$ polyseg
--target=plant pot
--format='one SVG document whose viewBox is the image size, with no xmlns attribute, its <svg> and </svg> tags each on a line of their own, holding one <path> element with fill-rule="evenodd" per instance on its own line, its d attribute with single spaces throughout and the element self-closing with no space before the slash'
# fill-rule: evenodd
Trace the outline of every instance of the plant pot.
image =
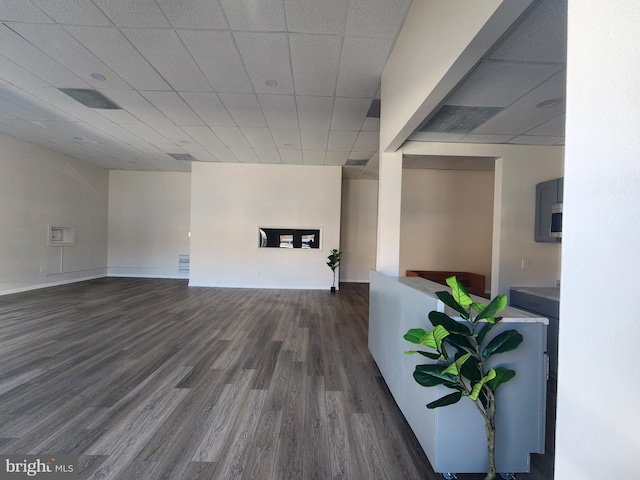
<svg viewBox="0 0 640 480">
<path fill-rule="evenodd" d="M 331 288 L 331 293 L 335 293 L 336 292 L 336 288 L 337 287 L 333 286 Z"/>
</svg>

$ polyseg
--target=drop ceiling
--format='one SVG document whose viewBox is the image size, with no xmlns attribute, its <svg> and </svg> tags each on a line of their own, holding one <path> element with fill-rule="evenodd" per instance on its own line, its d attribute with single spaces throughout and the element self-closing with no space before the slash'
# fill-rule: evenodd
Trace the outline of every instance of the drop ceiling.
<svg viewBox="0 0 640 480">
<path fill-rule="evenodd" d="M 0 132 L 110 169 L 190 171 L 191 161 L 327 165 L 340 165 L 350 178 L 377 178 L 379 119 L 369 112 L 373 101 L 379 98 L 380 75 L 412 1 L 406 0 L 75 0 L 1 0 L 0 5 Z M 431 130 L 428 119 L 410 140 L 550 145 L 563 142 L 566 1 L 548 0 L 540 2 L 479 64 L 443 103 L 460 107 L 488 107 L 494 114 L 471 130 L 453 133 Z M 96 90 L 120 108 L 88 108 L 62 90 Z M 534 105 L 549 98 L 561 98 L 559 104 L 543 109 Z"/>
</svg>

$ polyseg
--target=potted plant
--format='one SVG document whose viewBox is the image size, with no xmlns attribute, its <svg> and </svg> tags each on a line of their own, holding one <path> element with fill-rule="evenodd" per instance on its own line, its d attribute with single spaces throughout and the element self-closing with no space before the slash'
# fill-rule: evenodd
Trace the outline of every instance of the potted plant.
<svg viewBox="0 0 640 480">
<path fill-rule="evenodd" d="M 472 401 L 484 420 L 487 440 L 488 462 L 487 474 L 484 480 L 493 480 L 496 475 L 495 459 L 496 411 L 495 390 L 515 376 L 516 372 L 503 367 L 487 368 L 486 361 L 494 355 L 515 350 L 523 340 L 522 335 L 515 330 L 506 330 L 489 340 L 487 336 L 493 326 L 501 320 L 496 314 L 507 306 L 507 297 L 499 294 L 486 305 L 473 301 L 456 277 L 450 277 L 445 281 L 451 288 L 451 293 L 444 291 L 436 293 L 437 297 L 460 316 L 461 321 L 455 320 L 445 313 L 435 311 L 431 311 L 428 317 L 434 328 L 429 331 L 419 328 L 409 330 L 403 337 L 409 342 L 427 347 L 432 351 L 407 351 L 408 354 L 418 353 L 435 362 L 416 366 L 413 375 L 416 382 L 425 387 L 442 385 L 455 391 L 428 404 L 426 408 L 433 409 L 456 403 L 465 397 Z"/>
<path fill-rule="evenodd" d="M 336 270 L 340 263 L 340 256 L 342 252 L 340 252 L 336 249 L 332 249 L 329 256 L 327 257 L 328 259 L 327 265 L 331 268 L 333 275 L 333 283 L 331 287 L 331 292 L 335 294 L 336 288 Z"/>
</svg>

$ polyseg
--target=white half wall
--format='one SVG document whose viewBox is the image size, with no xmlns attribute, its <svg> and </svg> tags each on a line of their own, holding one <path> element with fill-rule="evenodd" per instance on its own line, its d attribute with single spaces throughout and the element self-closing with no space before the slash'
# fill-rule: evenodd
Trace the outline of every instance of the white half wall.
<svg viewBox="0 0 640 480">
<path fill-rule="evenodd" d="M 555 287 L 560 274 L 560 263 L 561 245 L 554 243 L 540 243 L 534 241 L 535 209 L 535 187 L 537 183 L 563 176 L 563 147 L 547 147 L 533 146 L 416 142 L 408 142 L 403 147 L 403 154 L 447 156 L 471 156 L 497 158 L 495 171 L 494 194 L 491 285 L 491 295 L 508 294 L 510 286 L 542 286 Z M 529 269 L 522 269 L 522 258 L 529 260 Z"/>
<path fill-rule="evenodd" d="M 188 273 L 179 273 L 179 255 L 189 255 L 190 190 L 191 186 L 190 173 L 178 172 L 152 172 L 111 170 L 109 174 L 108 272 L 110 276 L 126 276 L 160 278 L 188 278 Z"/>
<path fill-rule="evenodd" d="M 107 274 L 107 234 L 108 170 L 28 143 L 10 136 L 0 134 L 0 255 L 0 294 L 10 293 L 103 276 Z M 48 246 L 48 225 L 75 228 L 75 246 Z"/>
<path fill-rule="evenodd" d="M 640 387 L 638 366 L 640 362 L 637 285 L 640 268 L 640 137 L 637 130 L 640 123 L 640 28 L 640 10 L 637 0 L 606 2 L 591 0 L 568 0 L 568 36 L 566 158 L 564 193 L 562 279 L 560 313 L 555 478 L 559 480 L 583 479 L 588 480 L 638 478 L 640 467 L 639 407 Z"/>
<path fill-rule="evenodd" d="M 203 286 L 265 288 L 328 289 L 332 283 L 332 272 L 326 264 L 326 258 L 332 248 L 340 248 L 341 167 L 321 166 L 194 163 L 192 167 L 191 208 L 191 262 L 190 285 Z M 258 248 L 259 227 L 288 228 L 321 228 L 320 249 Z"/>
<path fill-rule="evenodd" d="M 400 274 L 404 277 L 406 270 L 443 270 L 464 271 L 485 275 L 486 289 L 490 287 L 492 246 L 492 222 L 494 203 L 494 173 L 489 171 L 436 170 L 404 169 L 402 181 L 402 202 L 400 256 Z"/>
<path fill-rule="evenodd" d="M 342 200 L 341 235 L 340 241 L 342 253 L 340 269 L 340 281 L 351 282 L 369 282 L 369 271 L 375 268 L 376 258 L 377 212 L 378 186 L 378 181 L 374 180 L 352 179 L 343 179 Z"/>
</svg>

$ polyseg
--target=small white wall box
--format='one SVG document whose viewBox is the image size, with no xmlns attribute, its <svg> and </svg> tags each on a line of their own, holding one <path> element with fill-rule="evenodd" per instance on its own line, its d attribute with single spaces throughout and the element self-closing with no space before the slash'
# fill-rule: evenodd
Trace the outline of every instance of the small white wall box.
<svg viewBox="0 0 640 480">
<path fill-rule="evenodd" d="M 75 246 L 75 227 L 61 226 L 48 224 L 48 239 L 47 246 Z"/>
</svg>

